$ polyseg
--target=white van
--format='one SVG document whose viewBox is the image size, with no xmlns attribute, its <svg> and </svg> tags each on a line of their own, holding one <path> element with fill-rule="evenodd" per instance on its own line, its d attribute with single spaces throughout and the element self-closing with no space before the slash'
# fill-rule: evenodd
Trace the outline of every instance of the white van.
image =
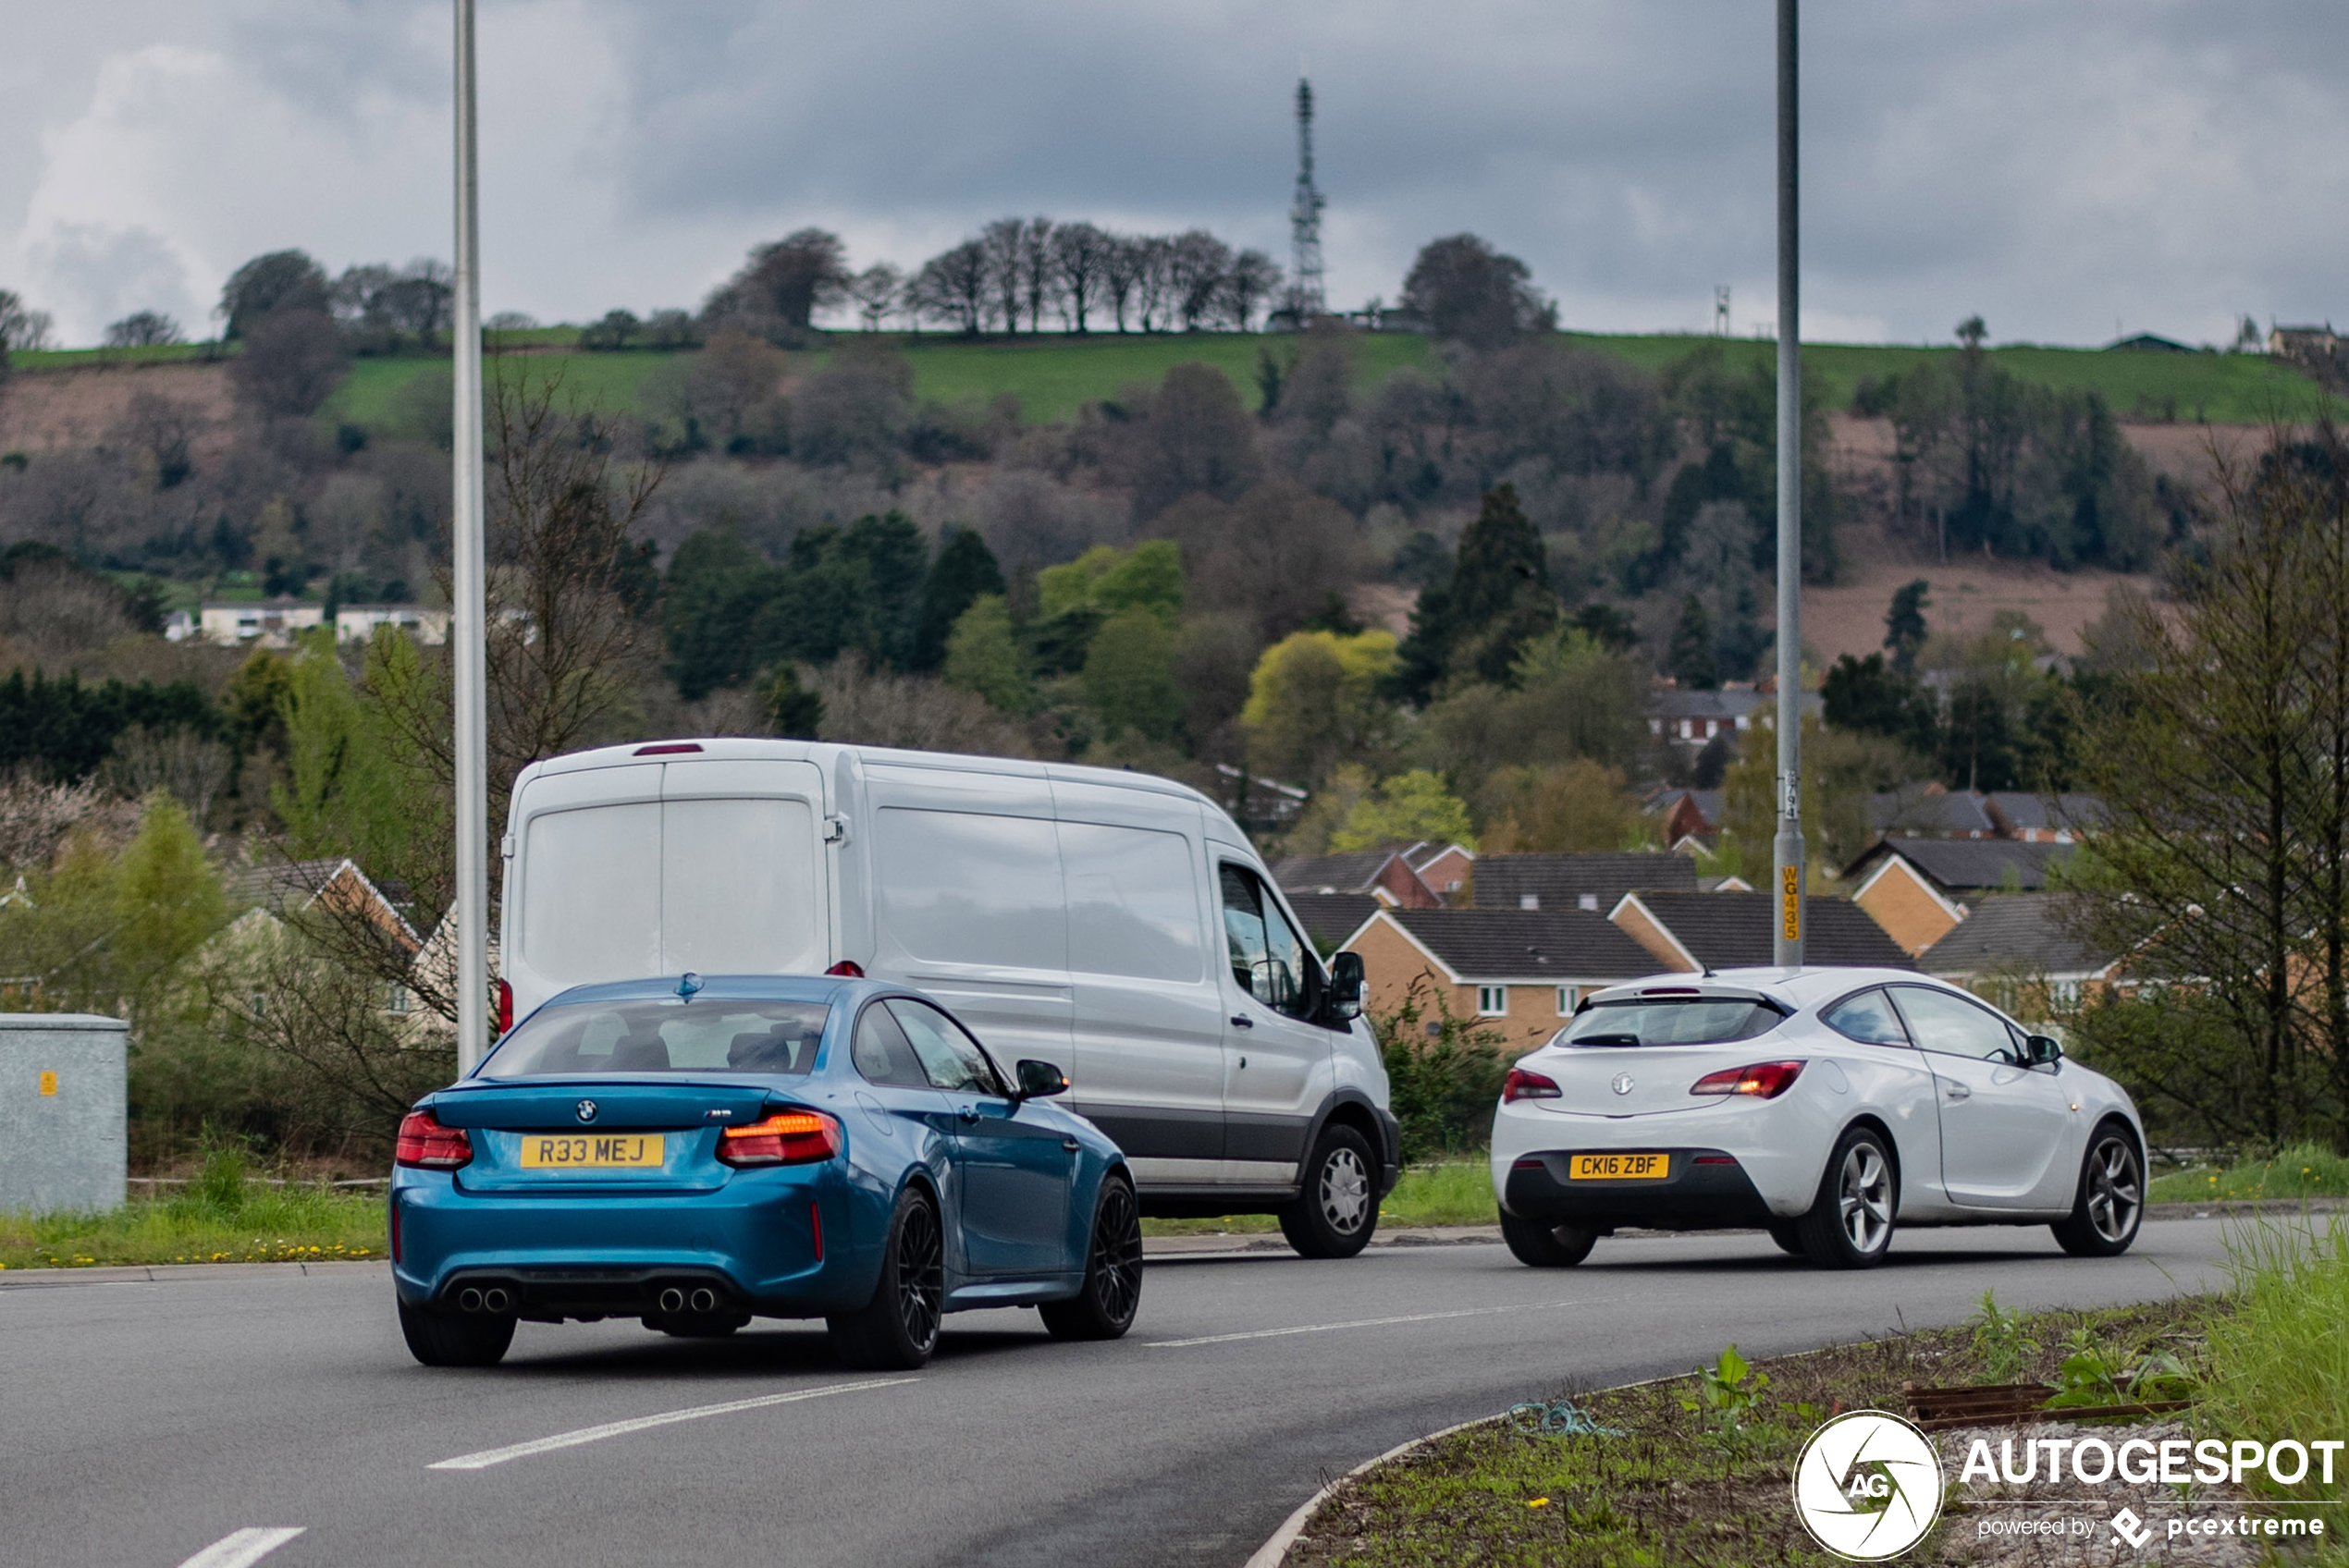
<svg viewBox="0 0 2349 1568">
<path fill-rule="evenodd" d="M 1148 775 L 1053 764 L 777 740 L 725 738 L 606 748 L 533 764 L 516 781 L 506 838 L 501 962 L 516 1019 L 572 985 L 678 974 L 814 974 L 843 965 L 934 995 L 968 1023 L 1000 1060 L 1041 1058 L 1068 1071 L 1074 1104 L 1125 1150 L 1145 1212 L 1167 1217 L 1274 1212 L 1293 1245 L 1309 1256 L 1348 1256 L 1367 1243 L 1399 1167 L 1386 1074 L 1359 1008 L 1359 961 L 1343 955 L 1326 974 L 1246 838 L 1219 806 L 1190 788 Z"/>
</svg>

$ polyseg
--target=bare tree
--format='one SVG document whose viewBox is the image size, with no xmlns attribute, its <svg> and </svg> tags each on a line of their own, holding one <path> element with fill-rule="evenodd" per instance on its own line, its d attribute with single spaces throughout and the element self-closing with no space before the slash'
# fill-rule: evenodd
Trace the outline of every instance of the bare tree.
<svg viewBox="0 0 2349 1568">
<path fill-rule="evenodd" d="M 1236 331 L 1247 332 L 1260 306 L 1277 293 L 1281 283 L 1281 269 L 1264 251 L 1249 249 L 1237 253 L 1224 276 L 1219 300 L 1219 315 Z"/>
<path fill-rule="evenodd" d="M 1103 276 L 1116 240 L 1091 223 L 1080 222 L 1058 227 L 1052 237 L 1051 263 L 1056 276 L 1063 317 L 1069 328 L 1079 335 L 1088 332 L 1087 313 L 1103 288 Z"/>
<path fill-rule="evenodd" d="M 712 326 L 732 324 L 779 342 L 794 342 L 810 331 L 813 313 L 843 302 L 852 276 L 847 269 L 844 248 L 837 236 L 811 227 L 753 249 L 744 267 L 710 296 L 704 308 L 704 319 Z"/>
<path fill-rule="evenodd" d="M 110 348 L 146 347 L 176 344 L 185 340 L 179 323 L 167 314 L 153 311 L 139 311 L 108 325 L 105 330 L 104 343 Z"/>
<path fill-rule="evenodd" d="M 967 335 L 977 336 L 984 326 L 990 276 L 987 252 L 979 241 L 968 240 L 927 262 L 912 285 L 916 312 L 950 322 Z"/>
<path fill-rule="evenodd" d="M 29 309 L 18 294 L 0 288 L 0 361 L 11 350 L 34 351 L 48 347 L 52 320 L 48 312 Z"/>
<path fill-rule="evenodd" d="M 1126 332 L 1126 311 L 1138 291 L 1146 262 L 1143 241 L 1137 237 L 1107 236 L 1101 264 L 1101 290 L 1111 304 L 1117 332 Z"/>
<path fill-rule="evenodd" d="M 323 310 L 284 309 L 268 312 L 244 329 L 245 352 L 229 362 L 230 376 L 244 401 L 264 416 L 301 419 L 313 414 L 340 381 L 349 363 L 346 347 L 331 318 Z"/>
<path fill-rule="evenodd" d="M 1040 333 L 1042 316 L 1047 303 L 1056 300 L 1059 284 L 1054 261 L 1053 239 L 1054 226 L 1050 218 L 1039 216 L 1027 221 L 1021 238 L 1020 262 L 1021 280 L 1026 296 L 1030 333 Z"/>
<path fill-rule="evenodd" d="M 1006 333 L 1017 332 L 1023 289 L 1023 270 L 1027 227 L 1024 219 L 1002 218 L 987 225 L 977 240 L 985 258 L 989 286 L 998 318 Z"/>
<path fill-rule="evenodd" d="M 856 275 L 848 287 L 866 331 L 878 332 L 891 312 L 898 308 L 906 288 L 906 280 L 897 268 L 886 262 L 879 262 Z"/>
<path fill-rule="evenodd" d="M 1135 295 L 1140 327 L 1146 333 L 1162 329 L 1170 320 L 1176 299 L 1173 272 L 1173 242 L 1165 237 L 1144 236 L 1131 241 L 1135 248 Z"/>
<path fill-rule="evenodd" d="M 1219 312 L 1225 279 L 1232 263 L 1232 252 L 1229 247 L 1205 229 L 1193 228 L 1173 239 L 1166 246 L 1166 269 L 1171 309 L 1181 317 L 1185 331 L 1196 331 L 1203 321 Z"/>
</svg>

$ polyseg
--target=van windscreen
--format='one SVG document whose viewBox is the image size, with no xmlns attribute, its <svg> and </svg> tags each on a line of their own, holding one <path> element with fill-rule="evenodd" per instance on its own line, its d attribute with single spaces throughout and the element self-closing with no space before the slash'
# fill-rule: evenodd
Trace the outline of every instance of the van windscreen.
<svg viewBox="0 0 2349 1568">
<path fill-rule="evenodd" d="M 806 1075 L 812 1067 L 830 1007 L 819 1002 L 658 998 L 635 1000 L 552 1005 L 542 1009 L 509 1034 L 484 1061 L 479 1076 L 500 1080 L 602 1073 L 723 1072 Z"/>
</svg>

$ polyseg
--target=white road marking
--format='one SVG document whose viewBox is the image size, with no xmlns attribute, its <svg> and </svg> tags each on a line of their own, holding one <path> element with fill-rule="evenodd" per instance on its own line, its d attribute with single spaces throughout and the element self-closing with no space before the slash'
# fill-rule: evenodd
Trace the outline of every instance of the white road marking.
<svg viewBox="0 0 2349 1568">
<path fill-rule="evenodd" d="M 1576 1301 L 1514 1305 L 1282 1328 L 1167 1341 L 1145 1341 L 1146 1345 L 1156 1348 L 1178 1348 L 1276 1337 L 1536 1310 L 1555 1309 L 1579 1305 Z"/>
<path fill-rule="evenodd" d="M 247 1527 L 237 1531 L 188 1558 L 178 1568 L 248 1568 L 268 1553 L 304 1533 L 304 1527 Z"/>
<path fill-rule="evenodd" d="M 916 1382 L 911 1377 L 857 1381 L 706 1405 L 614 1422 L 432 1463 L 427 1469 L 453 1471 L 481 1470 L 516 1459 L 568 1448 L 681 1422 L 838 1394 Z"/>
</svg>

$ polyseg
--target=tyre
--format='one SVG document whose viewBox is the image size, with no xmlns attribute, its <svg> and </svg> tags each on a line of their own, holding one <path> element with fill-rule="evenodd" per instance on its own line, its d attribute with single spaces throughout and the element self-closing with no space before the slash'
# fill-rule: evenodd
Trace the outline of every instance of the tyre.
<svg viewBox="0 0 2349 1568">
<path fill-rule="evenodd" d="M 1798 1223 L 1794 1221 L 1777 1221 L 1767 1225 L 1767 1231 L 1775 1244 L 1783 1252 L 1797 1256 L 1804 1256 L 1804 1246 L 1800 1234 Z"/>
<path fill-rule="evenodd" d="M 1056 1339 L 1101 1341 L 1120 1338 L 1129 1329 L 1138 1312 L 1143 1268 L 1138 1207 L 1132 1188 L 1121 1175 L 1103 1179 L 1089 1241 L 1083 1283 L 1076 1298 L 1040 1304 L 1039 1312 L 1048 1332 Z"/>
<path fill-rule="evenodd" d="M 1506 1244 L 1521 1264 L 1537 1268 L 1568 1268 L 1580 1263 L 1591 1253 L 1597 1238 L 1594 1231 L 1568 1225 L 1551 1225 L 1536 1219 L 1520 1219 L 1502 1210 L 1499 1222 Z"/>
<path fill-rule="evenodd" d="M 852 1368 L 910 1370 L 923 1366 L 937 1346 L 943 1305 L 942 1234 L 936 1207 L 924 1190 L 910 1186 L 900 1195 L 891 1219 L 879 1281 L 871 1300 L 855 1313 L 830 1317 L 826 1321 L 836 1359 Z"/>
<path fill-rule="evenodd" d="M 646 1315 L 643 1320 L 645 1327 L 660 1331 L 672 1337 L 690 1339 L 718 1339 L 731 1336 L 748 1322 L 747 1316 L 714 1314 Z"/>
<path fill-rule="evenodd" d="M 1358 1255 L 1370 1242 L 1378 1219 L 1373 1176 L 1375 1167 L 1368 1142 L 1353 1128 L 1335 1124 L 1324 1129 L 1305 1166 L 1299 1198 L 1278 1214 L 1283 1233 L 1297 1253 L 1311 1258 L 1344 1258 Z"/>
<path fill-rule="evenodd" d="M 2132 1245 L 2144 1216 L 2144 1158 L 2129 1127 L 2117 1120 L 2099 1124 L 2085 1153 L 2072 1213 L 2050 1228 L 2064 1252 L 2075 1256 L 2115 1256 Z"/>
<path fill-rule="evenodd" d="M 428 1366 L 485 1367 L 498 1364 L 509 1349 L 516 1329 L 516 1317 L 507 1315 L 466 1314 L 416 1305 L 401 1301 L 398 1303 L 399 1318 L 404 1340 L 417 1362 Z"/>
<path fill-rule="evenodd" d="M 1880 1135 L 1864 1128 L 1851 1128 L 1839 1138 L 1829 1159 L 1814 1207 L 1793 1224 L 1803 1255 L 1817 1267 L 1839 1268 L 1865 1268 L 1881 1262 L 1889 1248 L 1897 1207 L 1897 1188 L 1891 1161 Z"/>
</svg>

